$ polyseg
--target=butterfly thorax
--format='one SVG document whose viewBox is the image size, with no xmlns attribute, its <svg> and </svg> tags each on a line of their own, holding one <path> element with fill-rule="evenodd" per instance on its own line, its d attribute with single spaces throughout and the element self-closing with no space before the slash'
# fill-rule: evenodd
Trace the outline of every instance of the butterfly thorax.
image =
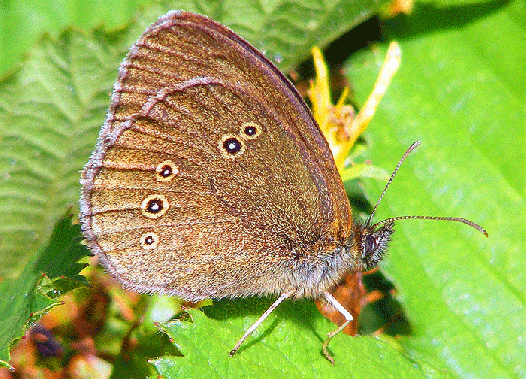
<svg viewBox="0 0 526 379">
<path fill-rule="evenodd" d="M 290 267 L 286 279 L 289 283 L 295 297 L 309 297 L 316 298 L 340 282 L 345 275 L 352 271 L 368 270 L 374 267 L 383 259 L 393 232 L 393 222 L 388 222 L 384 224 L 369 226 L 355 221 L 352 228 L 352 233 L 343 243 L 336 244 L 321 240 L 316 243 L 317 254 L 308 256 L 304 260 L 301 257 L 289 262 Z"/>
<path fill-rule="evenodd" d="M 359 246 L 355 243 L 356 237 L 352 234 L 339 241 L 333 238 L 327 238 L 321 237 L 308 246 L 303 246 L 303 244 L 298 244 L 290 249 L 291 254 L 291 258 L 282 262 L 283 268 L 279 270 L 281 277 L 279 286 L 282 288 L 288 288 L 287 292 L 293 292 L 295 298 L 308 297 L 317 298 L 322 294 L 335 285 L 349 272 L 353 270 L 361 270 L 361 252 Z"/>
</svg>

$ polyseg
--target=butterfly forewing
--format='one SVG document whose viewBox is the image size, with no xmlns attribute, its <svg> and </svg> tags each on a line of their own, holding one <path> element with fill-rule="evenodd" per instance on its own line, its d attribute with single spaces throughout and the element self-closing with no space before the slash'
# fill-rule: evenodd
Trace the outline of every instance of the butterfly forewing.
<svg viewBox="0 0 526 379">
<path fill-rule="evenodd" d="M 95 150 L 83 173 L 81 212 L 84 233 L 90 246 L 101 258 L 106 267 L 126 285 L 137 290 L 173 294 L 192 300 L 208 297 L 237 296 L 280 291 L 289 274 L 286 268 L 292 260 L 310 260 L 348 239 L 351 222 L 349 205 L 327 144 L 299 95 L 272 64 L 228 29 L 201 16 L 180 12 L 171 12 L 146 31 L 132 48 L 121 68 L 112 99 L 112 105 Z"/>
</svg>

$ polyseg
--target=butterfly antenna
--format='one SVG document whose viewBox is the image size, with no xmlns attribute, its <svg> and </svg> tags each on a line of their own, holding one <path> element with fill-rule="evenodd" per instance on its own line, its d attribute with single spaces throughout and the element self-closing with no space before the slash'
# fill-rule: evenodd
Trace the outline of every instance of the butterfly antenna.
<svg viewBox="0 0 526 379">
<path fill-rule="evenodd" d="M 389 218 L 381 221 L 373 225 L 372 228 L 375 229 L 379 225 L 383 224 L 387 222 L 392 222 L 397 220 L 408 219 L 417 219 L 438 220 L 451 221 L 460 222 L 470 226 L 476 229 L 482 233 L 487 237 L 488 237 L 487 231 L 479 225 L 469 220 L 463 218 L 449 217 L 422 216 L 399 216 L 397 217 Z"/>
<path fill-rule="evenodd" d="M 383 220 L 373 225 L 371 229 L 376 229 L 377 226 L 388 222 L 393 222 L 398 220 L 407 219 L 416 219 L 439 220 L 459 222 L 463 223 L 472 227 L 476 229 L 488 237 L 487 231 L 479 225 L 469 220 L 463 218 L 449 217 L 421 216 L 397 216 L 399 217 L 394 217 Z M 372 212 L 367 221 L 366 226 L 369 227 L 372 219 L 380 202 L 394 178 L 401 165 L 405 159 L 420 143 L 420 141 L 416 141 L 409 147 L 398 163 L 377 202 L 374 207 Z"/>
<path fill-rule="evenodd" d="M 410 146 L 401 158 L 386 185 L 384 189 L 376 203 L 371 214 L 370 215 L 367 221 L 366 226 L 369 226 L 378 206 L 387 190 L 394 178 L 397 172 L 405 159 L 416 147 L 420 145 L 420 141 L 416 141 Z M 383 220 L 386 221 L 388 220 Z"/>
</svg>

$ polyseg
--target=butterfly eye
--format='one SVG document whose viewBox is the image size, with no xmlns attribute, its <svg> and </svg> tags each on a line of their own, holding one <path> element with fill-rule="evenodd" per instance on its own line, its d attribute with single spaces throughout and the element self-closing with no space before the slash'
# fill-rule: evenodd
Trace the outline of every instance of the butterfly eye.
<svg viewBox="0 0 526 379">
<path fill-rule="evenodd" d="M 373 235 L 366 235 L 363 244 L 363 253 L 364 257 L 366 257 L 372 255 L 376 249 L 377 243 L 376 237 Z"/>
<path fill-rule="evenodd" d="M 362 238 L 362 261 L 366 269 L 374 268 L 383 258 L 387 249 L 387 245 L 391 239 L 394 223 L 392 222 L 387 222 L 379 227 L 379 229 L 372 231 L 369 229 Z"/>
</svg>

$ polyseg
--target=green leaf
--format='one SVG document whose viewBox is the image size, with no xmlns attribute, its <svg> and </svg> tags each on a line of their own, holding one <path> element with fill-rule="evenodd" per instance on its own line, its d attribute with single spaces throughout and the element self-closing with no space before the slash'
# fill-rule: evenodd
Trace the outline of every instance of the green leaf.
<svg viewBox="0 0 526 379">
<path fill-rule="evenodd" d="M 319 0 L 305 0 L 292 2 L 286 1 L 260 2 L 246 1 L 241 5 L 236 0 L 236 6 L 227 7 L 228 2 L 214 15 L 210 16 L 230 27 L 253 44 L 258 49 L 264 53 L 286 73 L 310 55 L 310 50 L 314 45 L 324 47 L 330 42 L 369 17 L 375 12 L 379 10 L 381 4 L 388 1 L 363 0 L 359 2 L 340 0 L 320 2 Z"/>
<path fill-rule="evenodd" d="M 12 0 L 0 2 L 0 77 L 17 67 L 24 55 L 41 36 L 47 33 L 56 38 L 65 27 L 73 26 L 85 31 L 101 25 L 110 30 L 121 28 L 129 22 L 142 4 L 146 4 L 148 0 L 138 0 L 126 1 L 123 7 L 122 0 L 96 0 L 84 1 L 56 0 L 52 2 L 45 0 Z"/>
<path fill-rule="evenodd" d="M 491 2 L 471 4 L 456 2 L 417 3 L 412 16 L 400 16 L 384 24 L 385 41 L 398 40 L 402 50 L 402 64 L 367 131 L 367 139 L 371 141 L 370 158 L 374 165 L 392 169 L 413 140 L 421 140 L 421 146 L 408 157 L 380 205 L 375 219 L 410 214 L 465 217 L 483 225 L 489 233 L 489 239 L 463 224 L 418 220 L 398 221 L 389 254 L 380 266 L 395 284 L 410 320 L 414 335 L 400 342 L 415 360 L 426 359 L 456 377 L 526 377 L 526 226 L 524 222 L 526 187 L 526 74 L 524 56 L 526 49 L 525 10 L 523 1 Z M 363 103 L 376 78 L 386 48 L 383 44 L 373 51 L 363 51 L 346 66 L 359 104 Z M 384 183 L 364 179 L 365 187 L 373 204 L 382 190 Z"/>
<path fill-rule="evenodd" d="M 55 220 L 70 206 L 77 203 L 79 187 L 79 170 L 86 161 L 107 107 L 108 91 L 114 79 L 119 59 L 100 33 L 90 38 L 71 31 L 63 34 L 59 42 L 46 38 L 34 49 L 24 67 L 15 75 L 0 83 L 0 171 L 2 179 L 0 183 L 1 208 L 0 219 L 0 276 L 15 277 L 30 255 L 44 245 L 48 240 Z"/>
<path fill-rule="evenodd" d="M 195 1 L 175 1 L 158 3 L 163 10 L 157 13 L 155 18 L 170 9 L 181 9 L 205 14 L 231 27 L 261 49 L 269 51 L 269 56 L 282 63 L 282 68 L 290 69 L 309 54 L 311 45 L 324 46 L 349 29 L 349 25 L 355 25 L 371 16 L 385 0 L 365 0 L 358 3 L 345 0 L 336 0 L 321 2 L 317 0 L 306 0 L 291 2 L 281 0 L 258 2 L 248 0 L 224 1 Z M 0 69 L 0 75 L 13 69 L 36 40 L 46 32 L 56 38 L 63 29 L 72 26 L 86 32 L 101 25 L 109 32 L 123 27 L 131 20 L 141 6 L 147 4 L 148 0 L 136 0 L 124 2 L 117 0 L 104 0 L 74 1 L 62 0 L 51 2 L 44 0 L 14 0 L 1 5 L 0 20 Z M 155 19 L 141 18 L 148 23 Z"/>
<path fill-rule="evenodd" d="M 0 282 L 0 365 L 8 365 L 9 359 L 9 347 L 22 336 L 25 330 L 37 321 L 41 316 L 60 303 L 57 299 L 64 292 L 84 285 L 83 278 L 79 276 L 79 272 L 86 265 L 77 263 L 78 259 L 88 254 L 85 246 L 80 245 L 80 227 L 71 223 L 73 215 L 69 213 L 56 224 L 49 245 L 38 253 L 34 254 L 19 278 Z"/>
<path fill-rule="evenodd" d="M 386 377 L 411 378 L 424 377 L 437 372 L 430 366 L 413 363 L 402 354 L 395 344 L 369 337 L 350 337 L 344 334 L 337 335 L 328 347 L 337 362 L 333 367 L 323 355 L 321 347 L 327 333 L 335 329 L 335 325 L 322 317 L 310 300 L 284 301 L 269 317 L 245 342 L 233 357 L 229 357 L 228 353 L 250 325 L 270 306 L 272 300 L 267 298 L 251 298 L 240 300 L 225 300 L 205 308 L 206 316 L 201 310 L 189 310 L 192 321 L 173 321 L 162 325 L 162 329 L 167 333 L 185 357 L 161 357 L 153 362 L 159 373 L 167 378 L 191 377 L 230 378 L 259 378 L 280 377 L 299 378 Z"/>
</svg>

